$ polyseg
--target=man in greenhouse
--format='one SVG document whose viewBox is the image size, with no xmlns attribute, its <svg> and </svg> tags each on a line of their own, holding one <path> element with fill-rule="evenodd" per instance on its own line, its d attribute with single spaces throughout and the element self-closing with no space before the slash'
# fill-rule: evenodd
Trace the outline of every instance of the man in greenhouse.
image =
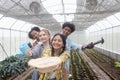
<svg viewBox="0 0 120 80">
<path fill-rule="evenodd" d="M 35 40 L 35 41 L 32 46 L 33 47 L 37 45 L 40 41 L 39 37 L 40 29 L 39 27 L 35 27 L 31 28 L 31 29 L 28 34 L 28 37 L 33 40 Z"/>
<path fill-rule="evenodd" d="M 69 22 L 65 22 L 62 26 L 62 32 L 61 33 L 67 37 L 67 41 L 66 48 L 69 53 L 70 53 L 71 48 L 75 50 L 79 49 L 80 50 L 84 50 L 85 48 L 92 49 L 94 47 L 93 43 L 92 43 L 88 45 L 82 45 L 75 43 L 68 38 L 69 35 L 70 37 L 71 33 L 73 33 L 75 30 L 75 25 L 74 24 Z"/>
<path fill-rule="evenodd" d="M 69 22 L 65 22 L 62 26 L 62 32 L 61 33 L 67 37 L 66 42 L 66 49 L 68 52 L 69 54 L 72 47 L 73 50 L 78 50 L 76 49 L 80 50 L 84 50 L 85 48 L 92 49 L 94 47 L 93 43 L 92 43 L 88 45 L 83 45 L 77 44 L 72 41 L 68 38 L 69 34 L 70 36 L 72 32 L 73 33 L 75 30 L 75 25 L 74 24 Z M 66 68 L 67 72 L 66 73 L 69 73 L 70 63 L 69 59 L 68 62 L 66 64 Z M 67 76 L 69 74 L 65 75 Z M 69 77 L 70 76 L 68 76 L 68 77 Z"/>
<path fill-rule="evenodd" d="M 25 56 L 26 52 L 26 51 L 28 48 L 32 48 L 36 46 L 38 43 L 39 42 L 40 42 L 39 38 L 40 28 L 38 27 L 32 27 L 28 34 L 28 37 L 31 39 L 36 41 L 31 44 L 30 42 L 28 43 L 22 43 L 24 44 L 20 45 L 20 49 L 21 53 L 15 55 L 18 56 Z"/>
</svg>

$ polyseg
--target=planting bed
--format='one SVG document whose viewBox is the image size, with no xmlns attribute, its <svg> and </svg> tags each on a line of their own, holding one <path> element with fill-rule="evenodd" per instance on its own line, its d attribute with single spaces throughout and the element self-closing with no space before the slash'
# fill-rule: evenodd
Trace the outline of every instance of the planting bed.
<svg viewBox="0 0 120 80">
<path fill-rule="evenodd" d="M 90 66 L 89 66 L 87 62 L 85 62 L 83 58 L 81 56 L 78 51 L 71 51 L 71 55 L 70 62 L 71 60 L 70 64 L 71 62 L 70 66 L 70 70 L 71 76 L 72 74 L 71 80 L 98 80 L 95 74 L 92 70 Z"/>
<path fill-rule="evenodd" d="M 103 54 L 92 49 L 90 50 L 85 50 L 84 54 L 85 52 L 89 58 L 97 65 L 112 79 L 110 80 L 120 80 L 120 68 L 116 68 L 115 65 L 115 61 L 117 61 Z"/>
</svg>

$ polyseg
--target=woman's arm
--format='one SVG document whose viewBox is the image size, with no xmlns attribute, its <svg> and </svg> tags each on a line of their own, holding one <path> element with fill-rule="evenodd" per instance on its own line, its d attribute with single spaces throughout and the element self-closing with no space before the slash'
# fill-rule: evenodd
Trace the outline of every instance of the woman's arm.
<svg viewBox="0 0 120 80">
<path fill-rule="evenodd" d="M 27 56 L 31 57 L 32 58 L 37 58 L 41 57 L 41 55 L 43 51 L 44 48 L 43 47 L 41 44 L 36 45 L 33 49 L 28 49 L 26 55 Z"/>
</svg>

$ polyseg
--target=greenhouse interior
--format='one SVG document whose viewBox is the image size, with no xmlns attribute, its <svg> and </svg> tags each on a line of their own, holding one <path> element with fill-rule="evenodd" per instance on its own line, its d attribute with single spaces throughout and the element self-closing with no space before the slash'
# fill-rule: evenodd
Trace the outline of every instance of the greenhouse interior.
<svg viewBox="0 0 120 80">
<path fill-rule="evenodd" d="M 0 80 L 120 80 L 120 22 L 120 0 L 0 0 Z M 72 24 L 72 28 L 74 26 L 72 29 L 71 26 L 67 25 L 63 27 L 64 23 Z M 39 28 L 40 31 L 32 30 L 35 28 Z M 79 47 L 74 48 L 73 43 Z M 38 57 L 31 57 L 35 54 Z M 68 43 L 68 39 L 73 42 Z M 36 48 L 40 48 L 38 52 Z M 69 51 L 66 49 L 69 48 Z M 36 71 L 36 74 L 33 73 Z M 37 36 L 36 38 L 36 34 L 38 34 Z M 65 32 L 66 29 L 66 34 Z"/>
</svg>

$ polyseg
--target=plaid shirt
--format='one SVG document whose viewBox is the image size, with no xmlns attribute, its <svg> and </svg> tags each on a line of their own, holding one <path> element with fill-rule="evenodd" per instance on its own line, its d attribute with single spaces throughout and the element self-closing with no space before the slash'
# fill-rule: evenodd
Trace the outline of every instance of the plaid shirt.
<svg viewBox="0 0 120 80">
<path fill-rule="evenodd" d="M 56 80 L 62 80 L 62 77 L 63 73 L 62 72 L 65 67 L 65 63 L 70 56 L 65 50 L 60 56 L 59 56 L 62 61 L 61 68 L 62 69 L 58 69 L 54 71 L 53 72 L 40 74 L 40 80 L 49 80 L 52 74 L 55 73 L 56 73 L 56 77 L 55 75 Z M 51 56 L 52 51 L 50 50 L 52 49 L 46 49 L 48 50 L 44 50 L 42 54 L 44 54 L 41 56 L 45 57 L 47 57 Z"/>
</svg>

